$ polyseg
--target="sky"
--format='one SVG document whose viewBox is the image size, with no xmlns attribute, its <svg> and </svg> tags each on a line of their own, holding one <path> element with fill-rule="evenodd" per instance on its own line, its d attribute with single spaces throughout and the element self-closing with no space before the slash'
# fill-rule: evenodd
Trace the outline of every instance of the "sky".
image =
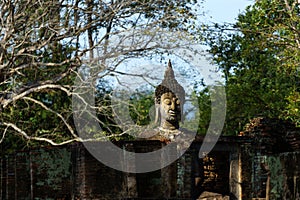
<svg viewBox="0 0 300 200">
<path fill-rule="evenodd" d="M 253 4 L 254 0 L 205 0 L 205 1 L 203 5 L 204 7 L 204 11 L 207 10 L 206 14 L 207 16 L 205 20 L 207 21 L 214 22 L 218 22 L 222 23 L 223 22 L 227 22 L 231 23 L 234 22 L 237 17 L 239 13 L 243 12 L 247 6 Z"/>
<path fill-rule="evenodd" d="M 203 22 L 233 23 L 236 21 L 238 14 L 243 12 L 247 6 L 253 4 L 254 0 L 206 0 L 203 4 L 201 10 L 206 12 Z M 132 73 L 137 73 L 137 72 L 145 74 L 151 74 L 151 77 L 158 77 L 162 78 L 165 68 L 161 63 L 155 60 L 151 62 L 140 61 L 142 60 L 137 61 L 131 60 L 131 62 L 126 64 L 121 71 Z M 216 66 L 211 65 L 205 58 L 200 56 L 198 63 L 203 67 L 199 72 L 204 78 L 206 84 L 212 84 L 220 80 L 220 74 L 214 72 L 214 69 L 216 69 Z M 128 82 L 128 77 L 124 76 L 123 77 L 119 77 L 121 82 L 124 80 L 126 80 L 123 86 L 133 88 L 137 87 L 145 83 L 145 80 L 141 78 L 135 77 L 134 80 L 135 83 L 133 84 L 133 80 L 131 76 Z M 183 65 L 184 63 L 175 59 L 171 56 L 168 58 L 171 59 L 176 72 L 176 76 L 179 80 L 181 74 L 179 70 L 183 68 L 189 68 L 188 66 L 184 67 Z M 182 81 L 187 78 L 182 77 Z M 141 68 L 141 62 L 144 65 Z M 188 85 L 191 83 L 187 82 L 186 84 Z M 138 85 L 138 86 L 133 87 L 133 85 Z"/>
</svg>

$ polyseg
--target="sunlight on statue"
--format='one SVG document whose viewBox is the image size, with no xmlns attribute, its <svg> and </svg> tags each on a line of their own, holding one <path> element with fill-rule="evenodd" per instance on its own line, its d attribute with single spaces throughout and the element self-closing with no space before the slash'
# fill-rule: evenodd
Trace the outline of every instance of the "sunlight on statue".
<svg viewBox="0 0 300 200">
<path fill-rule="evenodd" d="M 161 95 L 161 102 L 159 106 L 159 111 L 158 109 L 161 119 L 161 123 L 160 127 L 165 129 L 174 130 L 179 128 L 179 121 L 181 118 L 181 114 L 180 101 L 172 92 L 168 92 Z"/>
<path fill-rule="evenodd" d="M 181 85 L 176 81 L 174 73 L 170 60 L 169 60 L 167 68 L 164 75 L 164 78 L 160 84 L 156 87 L 155 94 L 155 124 L 159 124 L 159 127 L 154 129 L 154 130 L 143 133 L 142 137 L 143 137 L 149 140 L 159 140 L 168 143 L 173 142 L 177 142 L 181 147 L 185 146 L 189 146 L 191 140 L 195 139 L 194 138 L 193 134 L 190 134 L 189 131 L 181 129 L 179 125 L 181 121 L 183 124 L 183 106 L 185 102 L 185 91 Z"/>
</svg>

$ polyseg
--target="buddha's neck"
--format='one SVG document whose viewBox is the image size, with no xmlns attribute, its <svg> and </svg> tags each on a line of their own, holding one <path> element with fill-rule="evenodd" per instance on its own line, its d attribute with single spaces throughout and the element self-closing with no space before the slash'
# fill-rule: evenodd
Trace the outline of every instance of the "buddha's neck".
<svg viewBox="0 0 300 200">
<path fill-rule="evenodd" d="M 162 129 L 171 130 L 175 130 L 179 129 L 179 122 L 174 122 L 172 123 L 168 121 L 163 121 L 162 123 L 161 121 L 161 126 L 160 127 L 164 128 Z"/>
</svg>

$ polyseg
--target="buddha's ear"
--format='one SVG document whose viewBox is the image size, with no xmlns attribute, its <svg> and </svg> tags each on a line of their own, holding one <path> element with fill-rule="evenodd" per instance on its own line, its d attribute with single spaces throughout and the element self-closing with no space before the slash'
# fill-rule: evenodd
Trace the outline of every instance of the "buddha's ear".
<svg viewBox="0 0 300 200">
<path fill-rule="evenodd" d="M 184 123 L 184 117 L 183 106 L 182 104 L 181 108 L 180 121 L 183 125 Z"/>
<path fill-rule="evenodd" d="M 157 124 L 160 120 L 160 103 L 159 105 L 158 100 L 155 96 L 154 103 L 155 101 L 155 118 L 154 123 Z"/>
<path fill-rule="evenodd" d="M 154 123 L 156 124 L 159 123 L 160 119 L 160 104 L 155 103 L 155 119 Z"/>
</svg>

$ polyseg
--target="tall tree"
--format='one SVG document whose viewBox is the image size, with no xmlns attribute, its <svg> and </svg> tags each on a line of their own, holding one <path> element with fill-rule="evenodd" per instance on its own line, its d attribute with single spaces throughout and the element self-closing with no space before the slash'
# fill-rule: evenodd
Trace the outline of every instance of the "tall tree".
<svg viewBox="0 0 300 200">
<path fill-rule="evenodd" d="M 212 34 L 209 34 L 209 42 L 214 61 L 220 68 L 224 74 L 226 83 L 227 99 L 227 111 L 226 134 L 236 134 L 250 118 L 257 116 L 273 117 L 291 120 L 299 126 L 300 122 L 299 108 L 300 106 L 299 91 L 300 81 L 299 83 L 300 39 L 299 31 L 300 25 L 300 9 L 298 1 L 288 0 L 277 0 L 271 1 L 265 0 L 261 0 L 246 9 L 245 12 L 239 15 L 237 23 L 232 26 L 220 25 L 216 24 Z"/>
<path fill-rule="evenodd" d="M 35 0 L 16 0 L 12 1 L 1 1 L 0 6 L 0 128 L 2 135 L 0 143 L 9 138 L 14 137 L 19 139 L 24 138 L 30 141 L 43 141 L 54 145 L 83 140 L 76 133 L 72 118 L 71 97 L 74 93 L 73 82 L 79 76 L 84 83 L 86 74 L 92 74 L 95 81 L 99 81 L 105 76 L 112 74 L 118 75 L 117 67 L 123 62 L 131 58 L 156 54 L 181 45 L 186 33 L 194 31 L 193 24 L 196 20 L 197 14 L 193 12 L 192 6 L 198 4 L 196 0 L 185 0 L 163 1 L 153 0 L 149 1 L 139 0 L 128 1 L 120 0 L 47 0 L 43 1 Z"/>
</svg>

